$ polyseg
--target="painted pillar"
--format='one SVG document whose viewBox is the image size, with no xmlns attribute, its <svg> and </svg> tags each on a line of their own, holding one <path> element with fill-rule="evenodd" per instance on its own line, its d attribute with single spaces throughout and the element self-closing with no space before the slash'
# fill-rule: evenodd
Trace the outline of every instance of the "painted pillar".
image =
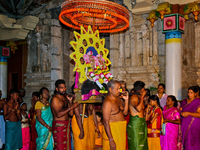
<svg viewBox="0 0 200 150">
<path fill-rule="evenodd" d="M 2 98 L 7 98 L 7 58 L 4 57 L 0 57 L 0 90 L 2 90 Z"/>
<path fill-rule="evenodd" d="M 165 15 L 163 20 L 162 21 L 163 33 L 165 33 L 166 53 L 166 61 L 165 78 L 166 90 L 166 94 L 176 96 L 177 100 L 182 100 L 182 33 L 184 33 L 185 21 L 183 16 L 179 14 L 171 14 L 169 15 Z"/>
<path fill-rule="evenodd" d="M 182 54 L 181 52 L 182 38 L 181 32 L 177 31 L 171 31 L 173 32 L 169 32 L 165 33 L 166 52 L 166 68 L 165 72 L 166 82 L 165 80 L 166 86 L 166 92 L 168 95 L 172 95 L 176 96 L 177 100 L 181 100 L 182 98 Z"/>
</svg>

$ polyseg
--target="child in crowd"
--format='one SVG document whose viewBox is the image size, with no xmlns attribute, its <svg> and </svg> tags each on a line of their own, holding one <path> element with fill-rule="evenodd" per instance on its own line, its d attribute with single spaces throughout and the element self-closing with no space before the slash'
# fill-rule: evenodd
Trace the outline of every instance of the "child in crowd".
<svg viewBox="0 0 200 150">
<path fill-rule="evenodd" d="M 98 134 L 96 132 L 95 139 L 95 150 L 102 150 L 103 142 L 102 135 L 103 125 L 102 120 L 103 116 L 102 118 L 102 113 L 100 112 L 96 112 L 97 119 L 98 125 L 101 135 L 102 136 L 98 138 Z"/>
<path fill-rule="evenodd" d="M 27 104 L 23 102 L 20 104 L 20 105 L 22 120 L 21 120 L 22 136 L 22 140 L 23 146 L 21 150 L 29 150 L 30 134 L 29 126 L 29 122 L 27 110 Z"/>
<path fill-rule="evenodd" d="M 161 150 L 160 139 L 160 133 L 163 121 L 162 112 L 162 110 L 160 106 L 159 99 L 157 95 L 154 95 L 150 97 L 150 104 L 153 108 L 148 107 L 146 113 L 145 118 L 147 122 L 147 127 L 148 133 L 147 138 L 148 136 L 148 144 L 149 150 Z"/>
</svg>

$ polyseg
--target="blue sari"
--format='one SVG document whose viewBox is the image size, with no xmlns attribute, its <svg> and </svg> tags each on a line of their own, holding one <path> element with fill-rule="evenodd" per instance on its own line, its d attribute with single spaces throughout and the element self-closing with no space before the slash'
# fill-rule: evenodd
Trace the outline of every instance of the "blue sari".
<svg viewBox="0 0 200 150">
<path fill-rule="evenodd" d="M 37 132 L 38 138 L 36 139 L 37 149 L 38 150 L 53 150 L 53 141 L 52 132 L 51 132 L 38 121 L 36 117 L 36 125 L 35 127 Z M 41 109 L 41 117 L 51 128 L 52 126 L 53 118 L 50 106 L 43 106 Z"/>
</svg>

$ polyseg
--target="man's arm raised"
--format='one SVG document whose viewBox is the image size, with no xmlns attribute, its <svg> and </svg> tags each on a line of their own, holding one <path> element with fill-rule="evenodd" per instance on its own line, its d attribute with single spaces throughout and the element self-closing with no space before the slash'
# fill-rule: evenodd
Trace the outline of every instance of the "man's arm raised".
<svg viewBox="0 0 200 150">
<path fill-rule="evenodd" d="M 96 129 L 95 130 L 98 134 L 98 139 L 101 135 L 100 130 L 99 129 L 97 120 L 96 113 L 95 109 L 94 104 L 90 104 L 90 107 L 92 108 L 90 108 L 92 111 L 94 124 Z"/>
<path fill-rule="evenodd" d="M 111 131 L 109 122 L 110 120 L 111 110 L 112 106 L 111 102 L 107 101 L 109 100 L 104 100 L 102 108 L 103 116 L 103 122 L 105 129 L 107 135 L 110 143 L 110 149 L 112 150 L 116 150 L 116 144 L 113 138 Z"/>
<path fill-rule="evenodd" d="M 145 89 L 141 94 L 140 101 L 137 95 L 132 95 L 130 98 L 130 102 L 135 109 L 139 112 L 141 112 L 144 108 L 144 97 L 147 91 Z M 139 100 L 139 104 L 138 102 Z"/>
<path fill-rule="evenodd" d="M 126 95 L 122 95 L 122 97 L 125 101 L 124 110 L 123 112 L 125 116 L 126 115 L 128 114 L 128 108 L 129 98 L 129 94 L 126 90 Z"/>
<path fill-rule="evenodd" d="M 59 99 L 57 97 L 53 97 L 51 101 L 51 108 L 54 112 L 57 118 L 63 117 L 64 116 L 68 113 L 73 109 L 77 107 L 79 104 L 78 102 L 75 103 L 70 107 L 63 111 L 60 110 Z"/>
<path fill-rule="evenodd" d="M 20 108 L 19 103 L 17 102 L 15 102 L 15 107 L 14 107 L 16 111 L 18 119 L 21 121 L 22 119 Z"/>
<path fill-rule="evenodd" d="M 74 98 L 70 96 L 67 95 L 66 97 L 68 100 L 68 107 L 71 107 L 73 104 L 73 100 Z M 74 112 L 73 114 L 73 109 L 71 109 L 71 111 L 69 113 L 70 116 L 73 116 Z"/>
<path fill-rule="evenodd" d="M 141 100 L 139 104 L 138 102 L 138 96 L 136 95 L 132 95 L 130 98 L 130 103 L 139 113 L 142 109 L 141 110 L 142 106 L 141 108 L 142 105 Z"/>
<path fill-rule="evenodd" d="M 84 133 L 83 126 L 81 120 L 80 112 L 79 111 L 79 107 L 76 107 L 74 110 L 75 115 L 79 129 L 80 129 L 80 132 L 79 139 L 83 139 L 84 137 Z"/>
</svg>

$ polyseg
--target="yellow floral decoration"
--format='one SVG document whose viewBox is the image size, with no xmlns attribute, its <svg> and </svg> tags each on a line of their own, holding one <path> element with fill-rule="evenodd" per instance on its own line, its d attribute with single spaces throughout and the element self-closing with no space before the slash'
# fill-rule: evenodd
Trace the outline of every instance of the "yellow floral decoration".
<svg viewBox="0 0 200 150">
<path fill-rule="evenodd" d="M 74 60 L 75 62 L 75 66 L 73 71 L 75 71 L 79 72 L 80 76 L 79 77 L 79 82 L 82 83 L 87 79 L 86 75 L 85 70 L 87 66 L 86 63 L 83 58 L 83 55 L 87 53 L 89 49 L 94 49 L 95 51 L 98 55 L 102 55 L 102 59 L 103 57 L 105 61 L 105 65 L 108 67 L 111 63 L 111 62 L 107 57 L 109 53 L 109 50 L 104 47 L 105 45 L 105 39 L 100 39 L 99 35 L 99 31 L 97 29 L 94 33 L 90 25 L 86 31 L 82 25 L 81 27 L 81 34 L 77 33 L 79 32 L 74 31 L 74 33 L 76 41 L 71 41 L 70 44 L 73 48 L 75 51 L 71 53 L 70 58 Z M 100 82 L 103 82 L 101 79 Z"/>
</svg>

